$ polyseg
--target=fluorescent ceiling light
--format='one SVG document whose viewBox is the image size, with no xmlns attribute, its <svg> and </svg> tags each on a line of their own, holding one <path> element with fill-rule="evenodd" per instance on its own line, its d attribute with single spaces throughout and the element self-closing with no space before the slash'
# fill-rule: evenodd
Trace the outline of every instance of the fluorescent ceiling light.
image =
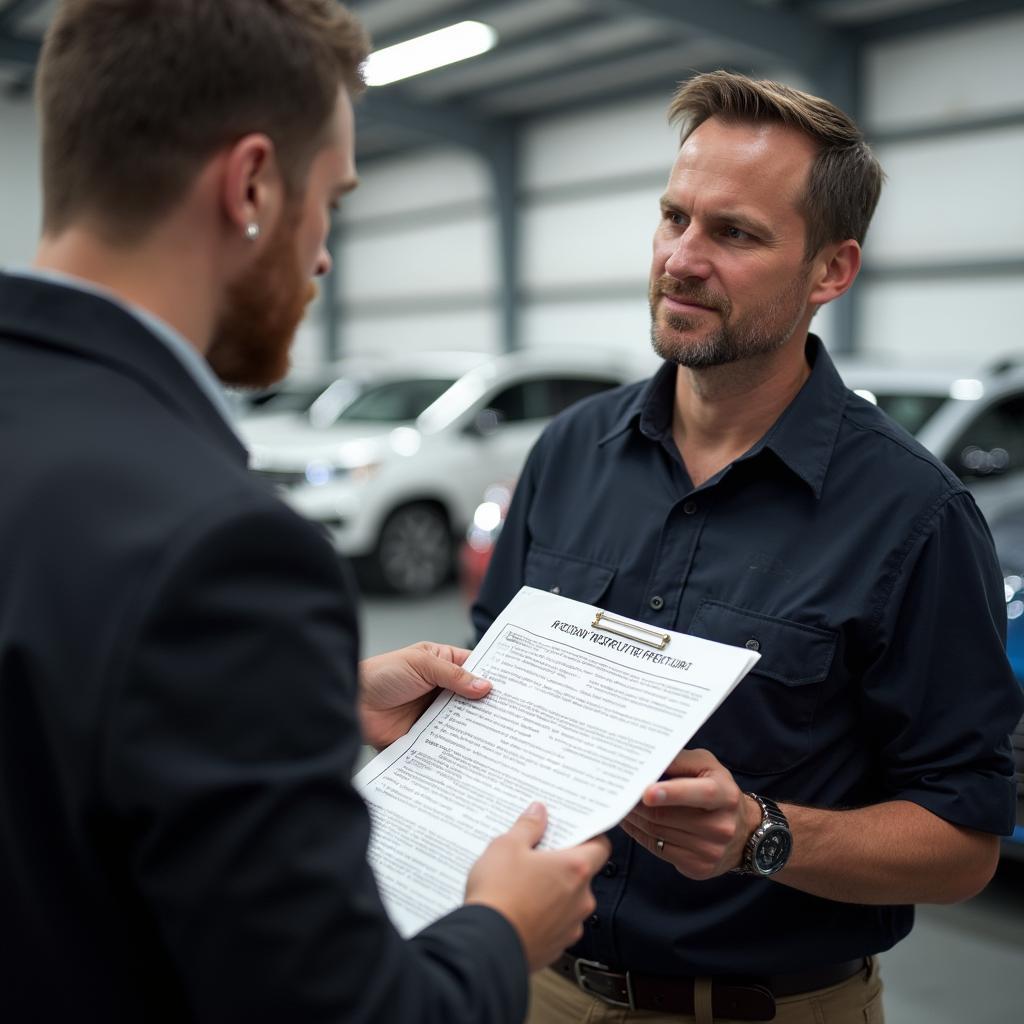
<svg viewBox="0 0 1024 1024">
<path fill-rule="evenodd" d="M 490 26 L 477 21 L 465 21 L 370 53 L 364 65 L 364 75 L 368 86 L 381 86 L 479 55 L 493 48 L 497 41 L 497 32 Z"/>
</svg>

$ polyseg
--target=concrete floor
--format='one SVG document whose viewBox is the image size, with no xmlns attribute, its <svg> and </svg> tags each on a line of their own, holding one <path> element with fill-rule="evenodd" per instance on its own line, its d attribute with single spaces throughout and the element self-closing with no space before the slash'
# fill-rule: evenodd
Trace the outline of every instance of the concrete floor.
<svg viewBox="0 0 1024 1024">
<path fill-rule="evenodd" d="M 952 907 L 928 906 L 919 908 L 915 929 L 905 941 L 882 957 L 882 974 L 886 987 L 886 1024 L 1017 1024 L 1024 1021 L 1024 863 L 1003 862 L 993 882 L 976 899 Z M 417 601 L 370 598 L 365 602 L 362 616 L 364 653 L 373 654 L 424 639 L 467 646 L 470 634 L 466 612 L 454 586 L 436 596 Z"/>
</svg>

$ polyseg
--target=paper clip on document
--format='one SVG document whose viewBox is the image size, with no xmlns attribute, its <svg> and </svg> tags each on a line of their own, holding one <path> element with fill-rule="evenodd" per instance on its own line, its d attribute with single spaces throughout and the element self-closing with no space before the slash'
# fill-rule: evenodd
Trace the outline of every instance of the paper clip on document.
<svg viewBox="0 0 1024 1024">
<path fill-rule="evenodd" d="M 592 623 L 593 627 L 655 648 L 659 650 L 664 650 L 670 642 L 670 635 L 665 633 L 608 615 L 605 611 L 598 610 Z"/>
</svg>

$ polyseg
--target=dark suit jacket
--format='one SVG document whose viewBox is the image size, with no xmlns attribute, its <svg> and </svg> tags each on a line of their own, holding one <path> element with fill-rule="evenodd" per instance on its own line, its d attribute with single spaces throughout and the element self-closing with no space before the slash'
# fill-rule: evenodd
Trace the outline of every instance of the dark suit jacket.
<svg viewBox="0 0 1024 1024">
<path fill-rule="evenodd" d="M 361 744 L 355 710 L 357 634 L 353 593 L 327 542 L 248 474 L 242 446 L 174 355 L 128 312 L 100 298 L 58 285 L 0 275 L 0 1021 L 20 1022 L 314 1022 L 514 1021 L 526 1013 L 523 951 L 509 922 L 488 908 L 464 908 L 404 943 L 387 920 L 365 859 L 369 819 L 349 780 Z"/>
</svg>

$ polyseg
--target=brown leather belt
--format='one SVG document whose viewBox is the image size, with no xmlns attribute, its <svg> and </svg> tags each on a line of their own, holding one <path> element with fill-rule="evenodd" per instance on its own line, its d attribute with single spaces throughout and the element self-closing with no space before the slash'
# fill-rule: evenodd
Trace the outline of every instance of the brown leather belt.
<svg viewBox="0 0 1024 1024">
<path fill-rule="evenodd" d="M 615 971 L 600 963 L 563 954 L 552 966 L 554 970 L 574 983 L 583 991 L 613 1005 L 665 1013 L 694 1014 L 694 977 L 645 975 L 629 971 Z M 712 1010 L 714 1016 L 742 1020 L 764 1021 L 775 1019 L 775 998 L 802 994 L 835 985 L 852 977 L 867 967 L 867 958 L 858 959 L 794 974 L 758 977 L 720 976 L 711 978 Z"/>
</svg>

